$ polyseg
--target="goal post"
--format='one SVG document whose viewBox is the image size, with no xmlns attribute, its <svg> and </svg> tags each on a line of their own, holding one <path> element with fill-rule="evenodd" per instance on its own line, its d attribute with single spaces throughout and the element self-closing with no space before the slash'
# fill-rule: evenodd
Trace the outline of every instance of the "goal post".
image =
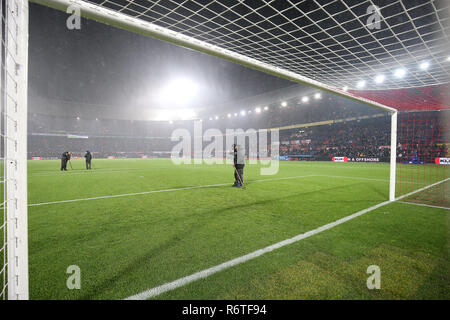
<svg viewBox="0 0 450 320">
<path fill-rule="evenodd" d="M 397 171 L 396 173 L 397 153 L 397 129 L 398 115 L 398 111 L 391 113 L 391 136 L 390 159 L 390 176 L 389 183 L 390 181 L 389 190 L 389 201 L 395 201 L 396 197 L 396 177 Z"/>
<path fill-rule="evenodd" d="M 1 39 L 1 101 L 2 123 L 1 131 L 3 172 L 2 177 L 3 193 L 2 214 L 3 218 L 2 225 L 2 241 L 1 252 L 3 260 L 1 279 L 0 299 L 23 300 L 29 298 L 28 285 L 28 233 L 27 210 L 27 104 L 28 38 L 28 0 L 5 0 L 1 5 L 2 32 Z"/>
</svg>

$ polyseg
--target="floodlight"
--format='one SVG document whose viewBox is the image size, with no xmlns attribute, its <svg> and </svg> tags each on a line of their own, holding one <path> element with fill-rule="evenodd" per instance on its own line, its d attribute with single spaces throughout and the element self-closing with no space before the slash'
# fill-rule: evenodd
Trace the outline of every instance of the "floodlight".
<svg viewBox="0 0 450 320">
<path fill-rule="evenodd" d="M 364 88 L 366 84 L 366 81 L 364 80 L 362 80 L 357 83 L 357 88 Z"/>
<path fill-rule="evenodd" d="M 419 65 L 420 69 L 425 71 L 429 69 L 430 65 L 431 64 L 427 61 L 423 61 L 420 65 L 420 67 Z"/>
<path fill-rule="evenodd" d="M 380 84 L 384 82 L 385 78 L 386 77 L 382 74 L 378 75 L 375 78 L 375 83 Z"/>
<path fill-rule="evenodd" d="M 402 68 L 399 68 L 394 71 L 394 76 L 397 78 L 403 78 L 406 74 L 406 69 Z"/>
<path fill-rule="evenodd" d="M 192 80 L 185 78 L 178 78 L 170 81 L 162 88 L 159 94 L 159 103 L 169 106 L 177 106 L 179 107 L 191 103 L 196 94 L 198 90 L 198 86 Z"/>
</svg>

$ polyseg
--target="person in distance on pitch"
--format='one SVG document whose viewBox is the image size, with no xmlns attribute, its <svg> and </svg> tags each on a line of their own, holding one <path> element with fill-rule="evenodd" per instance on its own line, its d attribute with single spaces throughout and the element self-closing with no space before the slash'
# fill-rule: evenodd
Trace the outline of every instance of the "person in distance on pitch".
<svg viewBox="0 0 450 320">
<path fill-rule="evenodd" d="M 236 187 L 241 188 L 243 183 L 243 172 L 245 164 L 244 149 L 239 145 L 233 144 L 234 162 L 233 167 L 235 168 L 234 173 L 235 181 L 232 187 Z"/>
<path fill-rule="evenodd" d="M 91 161 L 93 157 L 91 153 L 89 152 L 91 151 L 86 151 L 86 153 L 84 157 L 85 157 L 86 161 L 86 169 L 89 170 L 91 169 Z"/>
<path fill-rule="evenodd" d="M 61 159 L 61 171 L 67 171 L 67 163 L 70 159 L 71 157 L 69 152 L 67 151 L 63 153 Z"/>
</svg>

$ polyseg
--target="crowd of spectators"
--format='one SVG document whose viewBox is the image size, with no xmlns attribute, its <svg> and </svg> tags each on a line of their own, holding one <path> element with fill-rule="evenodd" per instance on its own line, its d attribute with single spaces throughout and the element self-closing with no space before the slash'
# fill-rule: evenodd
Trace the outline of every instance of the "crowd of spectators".
<svg viewBox="0 0 450 320">
<path fill-rule="evenodd" d="M 381 161 L 390 161 L 391 125 L 389 116 L 375 118 L 354 120 L 343 123 L 336 123 L 325 125 L 287 130 L 280 135 L 280 155 L 297 157 L 306 159 L 323 160 L 328 160 L 334 157 L 363 158 L 375 158 Z M 397 160 L 404 162 L 432 163 L 436 157 L 449 157 L 447 140 L 450 135 L 450 129 L 448 120 L 450 112 L 444 112 L 417 112 L 400 114 L 397 138 Z"/>
<path fill-rule="evenodd" d="M 382 117 L 373 119 L 357 120 L 344 123 L 337 123 L 312 127 L 297 129 L 293 129 L 282 133 L 280 140 L 281 141 L 280 150 L 280 155 L 297 155 L 308 156 L 312 159 L 321 160 L 329 159 L 336 156 L 340 156 L 364 158 L 384 158 L 389 157 L 390 147 L 390 122 L 388 117 Z"/>
</svg>

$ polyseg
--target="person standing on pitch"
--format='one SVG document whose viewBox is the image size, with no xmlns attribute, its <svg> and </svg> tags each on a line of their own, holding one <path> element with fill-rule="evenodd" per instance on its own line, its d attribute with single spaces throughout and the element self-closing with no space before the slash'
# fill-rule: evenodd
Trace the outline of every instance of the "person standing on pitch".
<svg viewBox="0 0 450 320">
<path fill-rule="evenodd" d="M 84 157 L 85 157 L 86 161 L 86 169 L 89 170 L 91 169 L 91 161 L 93 156 L 92 155 L 90 152 L 91 151 L 86 151 L 86 153 Z"/>
<path fill-rule="evenodd" d="M 245 165 L 244 150 L 240 145 L 233 144 L 234 162 L 233 167 L 235 168 L 234 173 L 235 181 L 232 187 L 236 187 L 241 188 L 243 185 L 243 170 Z"/>
<path fill-rule="evenodd" d="M 67 163 L 70 159 L 71 157 L 69 152 L 67 151 L 63 153 L 61 159 L 61 171 L 67 171 Z"/>
</svg>

